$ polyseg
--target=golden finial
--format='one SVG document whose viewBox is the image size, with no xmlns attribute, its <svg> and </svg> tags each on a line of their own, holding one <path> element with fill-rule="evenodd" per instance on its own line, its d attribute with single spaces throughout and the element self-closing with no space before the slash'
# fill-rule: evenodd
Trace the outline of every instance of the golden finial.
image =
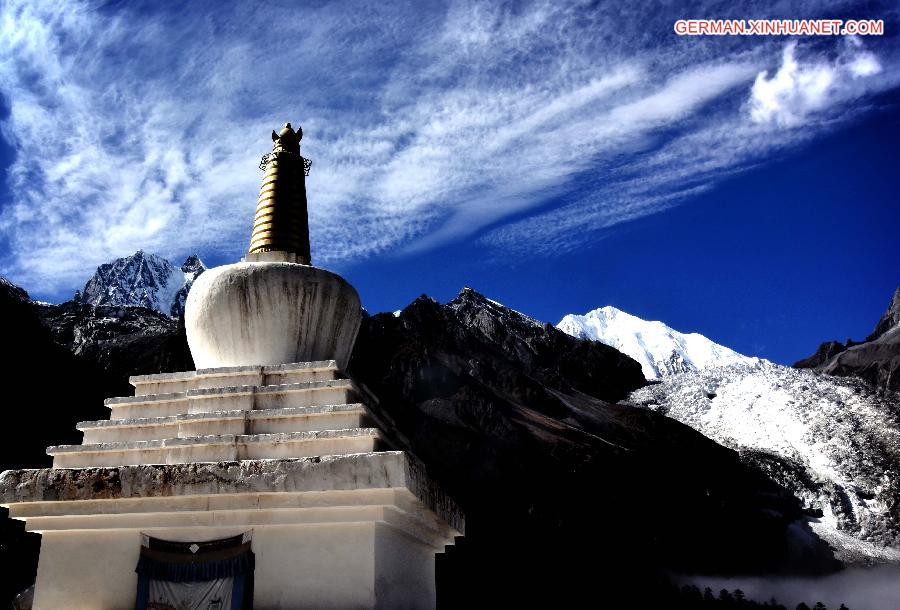
<svg viewBox="0 0 900 610">
<path fill-rule="evenodd" d="M 260 167 L 265 170 L 256 209 L 249 250 L 250 254 L 274 251 L 281 251 L 296 254 L 299 263 L 310 264 L 310 254 L 305 177 L 309 162 L 299 155 L 302 127 L 295 132 L 290 123 L 286 123 L 279 133 L 272 131 L 273 147 L 272 153 L 264 156 Z"/>
</svg>

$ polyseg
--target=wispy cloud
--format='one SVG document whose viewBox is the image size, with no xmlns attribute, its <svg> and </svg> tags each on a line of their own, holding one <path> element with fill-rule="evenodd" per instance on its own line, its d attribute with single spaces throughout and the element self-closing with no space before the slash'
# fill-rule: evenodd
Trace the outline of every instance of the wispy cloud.
<svg viewBox="0 0 900 610">
<path fill-rule="evenodd" d="M 0 13 L 0 88 L 9 111 L 1 132 L 16 152 L 7 174 L 12 199 L 0 203 L 0 232 L 10 251 L 0 253 L 0 271 L 44 295 L 76 287 L 99 263 L 142 247 L 176 259 L 196 250 L 238 258 L 246 246 L 259 176 L 257 158 L 269 148 L 268 133 L 283 119 L 303 123 L 305 153 L 315 161 L 309 183 L 314 260 L 334 265 L 388 251 L 416 250 L 475 235 L 500 252 L 519 252 L 524 238 L 535 252 L 573 248 L 604 228 L 670 207 L 693 196 L 721 177 L 813 136 L 863 104 L 853 102 L 897 84 L 897 71 L 890 42 L 844 41 L 786 47 L 780 39 L 682 39 L 672 33 L 674 18 L 722 11 L 699 4 L 683 11 L 646 15 L 640 10 L 551 2 L 506 5 L 484 2 L 455 2 L 448 5 L 345 3 L 316 8 L 274 3 L 226 6 L 193 3 L 171 8 L 8 0 Z M 748 14 L 797 17 L 761 7 L 742 7 Z M 814 76 L 824 69 L 831 78 L 816 95 Z M 815 16 L 824 9 L 809 2 L 803 16 Z"/>
<path fill-rule="evenodd" d="M 654 140 L 647 150 L 629 157 L 616 167 L 600 169 L 589 188 L 574 193 L 570 200 L 552 210 L 494 229 L 481 239 L 503 252 L 516 251 L 544 256 L 575 250 L 615 225 L 666 210 L 714 186 L 718 181 L 767 161 L 772 160 L 870 109 L 865 100 L 871 95 L 900 85 L 900 75 L 896 66 L 884 74 L 881 61 L 856 40 L 841 41 L 833 58 L 811 51 L 805 59 L 798 59 L 798 42 L 783 43 L 780 66 L 771 77 L 769 70 L 760 70 L 748 90 L 723 88 L 709 96 L 722 104 L 717 107 L 704 107 L 702 118 L 682 117 L 676 133 Z M 672 88 L 696 94 L 697 88 L 689 86 Z M 671 117 L 679 104 L 666 102 Z M 665 88 L 644 100 L 668 95 Z M 704 82 L 706 68 L 696 72 Z"/>
</svg>

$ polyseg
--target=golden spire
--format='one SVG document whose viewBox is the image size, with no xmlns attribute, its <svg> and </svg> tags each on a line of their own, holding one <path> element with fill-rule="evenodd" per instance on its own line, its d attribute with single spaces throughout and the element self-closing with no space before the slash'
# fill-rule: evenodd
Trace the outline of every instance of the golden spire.
<svg viewBox="0 0 900 610">
<path fill-rule="evenodd" d="M 310 254 L 305 177 L 309 162 L 300 155 L 300 141 L 302 137 L 302 128 L 295 132 L 287 122 L 280 133 L 272 132 L 273 151 L 263 157 L 260 167 L 265 170 L 256 209 L 249 250 L 250 254 L 274 251 L 280 251 L 296 254 L 299 263 L 310 265 Z"/>
</svg>

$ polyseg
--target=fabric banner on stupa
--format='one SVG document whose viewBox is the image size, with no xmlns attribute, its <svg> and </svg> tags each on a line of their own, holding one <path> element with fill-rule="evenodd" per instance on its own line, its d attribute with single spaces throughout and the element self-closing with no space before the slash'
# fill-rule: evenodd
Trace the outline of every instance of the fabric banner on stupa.
<svg viewBox="0 0 900 610">
<path fill-rule="evenodd" d="M 249 532 L 231 538 L 201 542 L 175 542 L 144 536 L 140 557 L 136 571 L 138 575 L 138 587 L 135 610 L 252 610 L 254 557 Z"/>
</svg>

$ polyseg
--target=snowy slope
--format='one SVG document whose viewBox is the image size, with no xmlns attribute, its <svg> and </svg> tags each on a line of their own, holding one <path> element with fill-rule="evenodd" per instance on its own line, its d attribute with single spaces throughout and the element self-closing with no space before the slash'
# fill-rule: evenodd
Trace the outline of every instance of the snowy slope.
<svg viewBox="0 0 900 610">
<path fill-rule="evenodd" d="M 736 362 L 752 362 L 756 359 L 744 356 L 697 333 L 683 334 L 658 321 L 646 321 L 609 305 L 589 312 L 584 315 L 568 314 L 557 324 L 557 328 L 574 337 L 599 341 L 613 347 L 639 362 L 647 379 L 657 379 L 684 372 L 699 370 L 711 365 L 721 365 Z"/>
<path fill-rule="evenodd" d="M 139 306 L 156 310 L 169 315 L 180 315 L 183 310 L 184 300 L 192 282 L 205 268 L 201 260 L 194 255 L 188 258 L 179 270 L 163 257 L 140 250 L 133 255 L 118 259 L 100 266 L 81 292 L 76 294 L 75 300 L 82 303 L 94 305 L 116 305 Z"/>
<path fill-rule="evenodd" d="M 813 530 L 837 549 L 839 558 L 850 562 L 876 559 L 900 561 L 900 396 L 875 392 L 861 380 L 828 376 L 805 370 L 798 370 L 755 359 L 676 375 L 663 379 L 661 383 L 639 389 L 630 396 L 629 402 L 663 413 L 686 424 L 718 442 L 741 451 L 742 457 L 759 465 L 775 479 L 793 490 L 810 508 L 822 510 L 822 517 L 810 523 Z"/>
</svg>

